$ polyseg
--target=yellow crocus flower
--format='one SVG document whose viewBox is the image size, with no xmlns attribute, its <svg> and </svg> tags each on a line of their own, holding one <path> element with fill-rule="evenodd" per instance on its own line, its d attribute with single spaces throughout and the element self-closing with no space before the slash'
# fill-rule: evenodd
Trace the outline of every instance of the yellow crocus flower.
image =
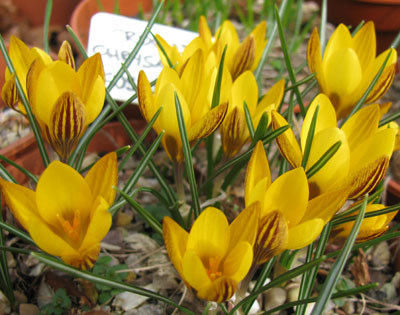
<svg viewBox="0 0 400 315">
<path fill-rule="evenodd" d="M 176 269 L 189 288 L 194 288 L 199 298 L 211 301 L 222 302 L 230 299 L 237 289 L 239 284 L 248 273 L 253 262 L 253 244 L 255 239 L 258 221 L 259 209 L 257 202 L 242 211 L 234 221 L 229 225 L 226 216 L 218 209 L 211 207 L 206 208 L 195 221 L 189 233 L 187 232 L 169 217 L 164 217 L 163 224 L 163 232 L 166 249 L 170 258 Z"/>
<path fill-rule="evenodd" d="M 379 128 L 380 109 L 379 105 L 375 104 L 364 107 L 347 120 L 343 127 L 338 129 L 335 110 L 328 97 L 322 93 L 312 101 L 307 112 L 300 135 L 301 149 L 299 146 L 291 128 L 276 139 L 281 152 L 293 167 L 301 167 L 307 137 L 313 116 L 318 105 L 319 109 L 315 132 L 308 160 L 306 166 L 307 171 L 336 141 L 341 141 L 341 146 L 331 159 L 313 176 L 309 180 L 311 195 L 315 196 L 339 187 L 352 187 L 348 198 L 356 198 L 373 190 L 384 176 L 388 166 L 390 158 L 394 148 L 394 144 L 397 128 Z M 275 111 L 272 115 L 272 123 L 274 130 L 287 124 L 286 120 Z"/>
<path fill-rule="evenodd" d="M 235 156 L 245 143 L 249 140 L 250 136 L 245 116 L 244 105 L 245 101 L 249 110 L 254 128 L 256 129 L 263 113 L 266 112 L 270 115 L 271 110 L 276 109 L 282 101 L 284 90 L 284 79 L 277 82 L 268 92 L 258 104 L 258 88 L 256 80 L 252 72 L 245 70 L 233 83 L 229 100 L 229 106 L 227 114 L 220 128 L 221 134 L 222 144 L 225 156 L 229 158 Z"/>
<path fill-rule="evenodd" d="M 389 229 L 388 225 L 394 218 L 398 211 L 394 211 L 389 213 L 363 219 L 359 232 L 356 239 L 356 242 L 363 242 L 380 236 L 385 233 Z M 332 238 L 333 242 L 338 243 L 344 243 L 351 231 L 354 225 L 354 221 L 341 224 L 335 227 L 332 231 Z M 366 213 L 386 209 L 385 205 L 379 204 L 368 204 L 366 208 Z M 358 211 L 351 214 L 351 216 L 358 215 L 359 211 Z"/>
<path fill-rule="evenodd" d="M 360 99 L 383 64 L 390 51 L 391 54 L 383 72 L 375 86 L 368 96 L 365 103 L 371 103 L 383 96 L 392 84 L 395 72 L 395 65 L 397 61 L 397 53 L 395 49 L 391 48 L 382 53 L 376 58 L 376 39 L 374 23 L 371 21 L 365 24 L 353 37 L 345 25 L 340 24 L 329 39 L 322 58 L 321 53 L 320 41 L 317 29 L 314 29 L 308 44 L 307 58 L 310 71 L 317 74 L 317 78 L 322 93 L 326 94 L 331 100 L 337 113 L 338 119 L 342 118 L 349 114 L 354 106 Z"/>
<path fill-rule="evenodd" d="M 29 100 L 33 112 L 41 127 L 43 134 L 63 161 L 66 161 L 74 149 L 89 124 L 95 120 L 103 108 L 105 96 L 105 89 L 104 72 L 100 54 L 96 54 L 85 60 L 76 72 L 74 68 L 73 56 L 62 51 L 59 55 L 63 60 L 54 61 L 48 64 L 43 63 L 40 59 L 36 59 L 32 66 L 27 79 L 27 88 Z"/>
<path fill-rule="evenodd" d="M 254 247 L 254 260 L 257 265 L 265 262 L 274 256 L 287 249 L 300 249 L 310 244 L 319 236 L 324 226 L 328 221 L 341 207 L 347 199 L 347 191 L 343 189 L 328 192 L 313 199 L 309 200 L 309 189 L 306 175 L 304 169 L 299 167 L 284 173 L 272 182 L 269 165 L 262 142 L 258 141 L 248 165 L 245 184 L 245 200 L 246 206 L 258 201 L 261 206 L 259 226 Z"/>
<path fill-rule="evenodd" d="M 142 70 L 139 74 L 138 83 L 138 97 L 140 110 L 144 118 L 149 122 L 160 107 L 164 108 L 163 109 L 153 127 L 158 134 L 165 129 L 165 134 L 162 141 L 165 150 L 172 161 L 179 163 L 183 161 L 183 153 L 180 133 L 177 119 L 175 103 L 175 92 L 177 93 L 181 106 L 189 141 L 192 142 L 210 135 L 220 124 L 225 116 L 227 109 L 227 104 L 222 104 L 211 109 L 211 105 L 208 101 L 208 93 L 210 80 L 204 65 L 203 51 L 199 50 L 188 60 L 183 70 L 181 75 L 171 68 L 165 67 L 159 75 L 155 88 L 154 95 L 146 75 Z"/>
<path fill-rule="evenodd" d="M 58 161 L 53 161 L 42 174 L 37 184 L 36 191 L 31 190 L 23 186 L 0 179 L 0 185 L 7 204 L 13 214 L 23 227 L 27 230 L 38 247 L 49 254 L 60 257 L 67 264 L 84 269 L 92 267 L 98 256 L 100 249 L 100 242 L 110 229 L 112 221 L 112 215 L 107 211 L 114 201 L 116 192 L 112 187 L 117 185 L 117 164 L 116 155 L 113 151 L 102 158 L 91 168 L 86 176 L 82 177 L 78 172 L 68 165 Z"/>
<path fill-rule="evenodd" d="M 15 75 L 16 75 L 26 95 L 26 78 L 31 65 L 36 58 L 40 58 L 43 63 L 47 64 L 52 61 L 51 57 L 42 50 L 36 47 L 30 48 L 22 41 L 18 38 L 14 36 L 10 36 L 9 53 L 10 58 L 15 70 L 15 74 L 11 74 L 7 67 L 5 71 L 5 83 L 2 88 L 1 96 L 6 105 L 24 114 L 26 114 L 25 108 L 20 99 L 15 80 Z"/>
</svg>

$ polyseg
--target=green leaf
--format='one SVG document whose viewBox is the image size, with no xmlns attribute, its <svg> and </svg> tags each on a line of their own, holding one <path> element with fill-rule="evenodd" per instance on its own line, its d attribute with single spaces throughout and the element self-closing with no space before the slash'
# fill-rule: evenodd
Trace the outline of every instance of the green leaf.
<svg viewBox="0 0 400 315">
<path fill-rule="evenodd" d="M 312 142 L 314 137 L 316 125 L 319 109 L 319 104 L 318 104 L 313 115 L 309 130 L 308 131 L 305 148 L 304 151 L 302 162 L 302 166 L 305 170 L 308 160 L 311 149 Z"/>
<path fill-rule="evenodd" d="M 341 252 L 335 263 L 331 269 L 323 285 L 314 307 L 311 314 L 316 315 L 322 314 L 333 293 L 334 288 L 335 288 L 350 253 L 357 236 L 364 217 L 367 204 L 368 196 L 367 194 L 364 198 L 363 205 L 357 217 L 357 219 L 352 229 L 350 234 L 347 239 Z"/>
<path fill-rule="evenodd" d="M 318 172 L 333 156 L 338 150 L 341 146 L 342 142 L 339 140 L 330 147 L 321 157 L 321 158 L 306 171 L 307 178 L 310 178 Z"/>
</svg>

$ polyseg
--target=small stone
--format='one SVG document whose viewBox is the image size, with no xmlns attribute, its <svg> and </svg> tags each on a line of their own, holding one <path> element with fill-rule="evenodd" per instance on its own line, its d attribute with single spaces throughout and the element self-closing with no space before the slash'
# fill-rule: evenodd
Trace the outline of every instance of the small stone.
<svg viewBox="0 0 400 315">
<path fill-rule="evenodd" d="M 16 261 L 12 253 L 10 252 L 6 252 L 6 256 L 8 268 L 15 268 L 17 265 Z"/>
<path fill-rule="evenodd" d="M 135 250 L 135 251 L 148 253 L 154 250 L 159 247 L 159 246 L 156 241 L 152 239 L 148 236 L 144 234 L 138 233 L 132 233 L 124 237 L 124 242 L 128 243 L 131 249 Z"/>
<path fill-rule="evenodd" d="M 54 292 L 52 288 L 44 281 L 42 281 L 39 287 L 38 291 L 37 300 L 39 308 L 41 308 L 45 305 L 51 303 L 52 298 L 54 294 Z"/>
<path fill-rule="evenodd" d="M 38 315 L 40 314 L 40 310 L 36 305 L 23 303 L 19 305 L 19 314 L 30 315 Z"/>
<path fill-rule="evenodd" d="M 14 291 L 14 295 L 17 302 L 18 303 L 27 303 L 28 300 L 25 294 L 19 291 Z"/>
<path fill-rule="evenodd" d="M 391 258 L 389 246 L 387 242 L 381 242 L 373 249 L 372 254 L 372 264 L 376 267 L 386 267 L 389 265 L 390 261 L 390 256 Z"/>
<path fill-rule="evenodd" d="M 275 287 L 275 288 L 270 289 L 265 292 L 264 297 L 265 310 L 267 311 L 284 304 L 287 298 L 287 293 L 284 289 L 279 287 Z"/>
<path fill-rule="evenodd" d="M 4 295 L 2 291 L 0 291 L 0 314 L 9 314 L 11 311 L 10 303 L 6 296 Z"/>
<path fill-rule="evenodd" d="M 345 311 L 346 314 L 355 314 L 355 307 L 354 302 L 347 300 L 343 306 L 342 308 L 344 312 Z"/>
<path fill-rule="evenodd" d="M 391 282 L 397 290 L 398 289 L 400 288 L 400 272 L 396 272 L 391 281 Z"/>
<path fill-rule="evenodd" d="M 147 297 L 129 292 L 124 292 L 117 294 L 114 299 L 112 305 L 117 308 L 121 309 L 124 311 L 128 311 L 134 309 L 140 305 L 148 299 L 148 297 Z M 144 287 L 144 288 L 151 291 L 155 291 L 154 285 L 150 284 Z"/>
<path fill-rule="evenodd" d="M 289 290 L 288 288 L 287 295 L 287 299 L 289 302 L 293 302 L 298 300 L 299 293 L 300 289 L 300 285 L 296 285 L 298 286 L 292 286 Z"/>
</svg>

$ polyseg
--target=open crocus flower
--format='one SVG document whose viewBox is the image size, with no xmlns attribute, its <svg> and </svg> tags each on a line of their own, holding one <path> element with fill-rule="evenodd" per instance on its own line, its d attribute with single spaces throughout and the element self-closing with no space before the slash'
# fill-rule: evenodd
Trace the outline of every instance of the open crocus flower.
<svg viewBox="0 0 400 315">
<path fill-rule="evenodd" d="M 284 89 L 284 79 L 278 81 L 268 92 L 258 105 L 258 87 L 254 76 L 252 72 L 246 71 L 237 78 L 232 85 L 228 111 L 226 116 L 220 128 L 223 148 L 225 156 L 229 158 L 237 154 L 244 144 L 248 141 L 250 137 L 244 111 L 244 103 L 245 101 L 249 110 L 254 128 L 256 129 L 263 113 L 265 112 L 269 113 L 278 107 L 283 97 Z"/>
<path fill-rule="evenodd" d="M 310 71 L 317 74 L 317 78 L 322 93 L 326 94 L 331 100 L 337 113 L 338 119 L 345 117 L 360 99 L 383 64 L 389 53 L 391 54 L 383 72 L 375 86 L 366 99 L 366 104 L 371 103 L 383 96 L 393 82 L 395 71 L 395 65 L 397 61 L 397 53 L 395 49 L 391 48 L 382 53 L 376 58 L 376 45 L 375 28 L 373 22 L 367 22 L 353 37 L 346 26 L 342 24 L 339 25 L 330 38 L 326 47 L 323 58 L 321 52 L 320 41 L 317 29 L 314 29 L 308 44 L 307 58 Z"/>
<path fill-rule="evenodd" d="M 310 169 L 336 141 L 341 141 L 341 145 L 338 150 L 328 162 L 313 176 L 309 180 L 311 196 L 315 196 L 325 192 L 343 187 L 352 187 L 348 198 L 356 198 L 373 190 L 383 177 L 387 169 L 394 146 L 397 129 L 386 124 L 386 128 L 379 128 L 380 109 L 379 105 L 375 104 L 364 107 L 346 121 L 341 129 L 337 128 L 337 122 L 335 110 L 330 101 L 324 94 L 320 94 L 313 101 L 309 107 L 301 131 L 301 150 L 291 128 L 276 139 L 281 152 L 294 168 L 301 166 L 304 151 L 310 126 L 317 107 L 319 108 L 315 132 L 308 160 L 306 166 L 306 170 Z M 272 116 L 274 130 L 287 124 L 286 120 L 276 112 Z"/>
<path fill-rule="evenodd" d="M 237 289 L 239 284 L 247 274 L 253 262 L 253 245 L 256 235 L 259 213 L 259 204 L 255 203 L 242 211 L 234 221 L 229 225 L 226 217 L 221 210 L 211 207 L 206 208 L 195 221 L 189 234 L 169 217 L 164 217 L 163 226 L 163 232 L 165 244 L 168 254 L 177 271 L 189 287 L 195 289 L 199 298 L 211 301 L 221 302 L 230 299 Z"/>
<path fill-rule="evenodd" d="M 356 242 L 363 242 L 380 236 L 385 233 L 389 229 L 388 225 L 394 218 L 398 211 L 388 213 L 363 219 L 359 232 L 356 239 Z M 341 244 L 346 240 L 352 229 L 355 221 L 351 221 L 339 225 L 335 227 L 332 231 L 332 236 L 333 242 Z M 381 204 L 368 204 L 366 209 L 366 213 L 380 210 L 385 209 L 385 206 Z M 360 212 L 358 211 L 351 214 L 351 216 L 356 215 Z"/>
<path fill-rule="evenodd" d="M 16 72 L 12 75 L 7 67 L 5 71 L 5 83 L 2 88 L 1 96 L 6 105 L 24 114 L 26 114 L 25 108 L 20 99 L 17 89 L 15 78 L 15 73 L 26 95 L 26 78 L 31 65 L 36 58 L 40 58 L 43 63 L 47 64 L 52 61 L 51 57 L 42 50 L 36 47 L 30 49 L 28 46 L 15 36 L 10 36 L 9 53 L 10 58 Z"/>
<path fill-rule="evenodd" d="M 22 186 L 0 179 L 0 185 L 7 204 L 16 218 L 29 233 L 36 244 L 44 251 L 52 255 L 61 257 L 63 261 L 70 265 L 84 269 L 91 267 L 96 260 L 100 250 L 100 242 L 110 229 L 112 221 L 112 215 L 107 211 L 114 201 L 115 193 L 113 186 L 117 185 L 117 162 L 115 153 L 109 153 L 98 161 L 90 170 L 84 179 L 76 170 L 66 164 L 54 160 L 42 174 L 34 191 Z"/>
<path fill-rule="evenodd" d="M 300 249 L 310 244 L 319 236 L 324 226 L 341 207 L 347 199 L 347 191 L 343 189 L 329 192 L 309 200 L 309 191 L 307 179 L 304 169 L 299 167 L 285 173 L 272 182 L 269 165 L 262 142 L 259 140 L 250 159 L 246 175 L 245 190 L 245 200 L 247 206 L 259 201 L 261 207 L 259 226 L 254 247 L 254 260 L 257 265 L 265 262 L 274 256 L 287 249 Z"/>
<path fill-rule="evenodd" d="M 192 142 L 210 135 L 220 124 L 224 118 L 228 107 L 226 103 L 211 109 L 211 104 L 207 101 L 210 81 L 205 70 L 203 54 L 199 49 L 188 61 L 180 77 L 176 71 L 170 68 L 163 68 L 157 80 L 154 95 L 146 75 L 142 70 L 139 74 L 138 83 L 138 97 L 140 110 L 144 118 L 149 122 L 160 107 L 164 108 L 163 109 L 153 127 L 158 134 L 165 129 L 165 134 L 162 140 L 163 147 L 172 161 L 179 163 L 183 161 L 183 154 L 182 145 L 176 112 L 175 99 L 175 92 L 177 93 L 181 106 L 189 141 Z"/>
<path fill-rule="evenodd" d="M 32 110 L 41 127 L 43 134 L 59 156 L 61 160 L 66 161 L 74 149 L 89 124 L 94 121 L 101 111 L 104 105 L 105 93 L 104 72 L 100 54 L 97 53 L 84 61 L 76 73 L 73 60 L 72 54 L 60 54 L 65 60 L 54 61 L 46 65 L 38 58 L 33 64 L 29 72 L 27 83 L 28 96 Z"/>
</svg>

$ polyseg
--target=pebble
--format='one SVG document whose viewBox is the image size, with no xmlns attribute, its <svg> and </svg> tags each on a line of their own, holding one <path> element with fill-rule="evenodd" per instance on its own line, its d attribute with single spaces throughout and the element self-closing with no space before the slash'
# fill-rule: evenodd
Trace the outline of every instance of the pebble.
<svg viewBox="0 0 400 315">
<path fill-rule="evenodd" d="M 9 314 L 11 311 L 9 300 L 7 298 L 3 293 L 4 292 L 0 291 L 0 314 Z"/>
<path fill-rule="evenodd" d="M 265 310 L 267 311 L 284 304 L 287 298 L 287 293 L 284 289 L 279 287 L 275 287 L 268 290 L 264 293 L 264 300 Z"/>
<path fill-rule="evenodd" d="M 391 256 L 389 246 L 387 242 L 382 242 L 375 246 L 375 247 L 372 252 L 372 262 L 373 266 L 378 267 L 385 267 L 389 265 Z"/>
<path fill-rule="evenodd" d="M 19 314 L 30 315 L 38 315 L 40 314 L 40 310 L 36 305 L 23 303 L 19 305 Z"/>
<path fill-rule="evenodd" d="M 129 292 L 123 292 L 116 295 L 112 303 L 113 306 L 123 310 L 123 311 L 127 311 L 132 310 L 139 306 L 140 305 L 148 299 L 148 297 L 147 297 Z M 153 284 L 149 284 L 149 285 L 144 286 L 144 290 L 145 289 L 152 291 L 155 291 Z"/>
</svg>

